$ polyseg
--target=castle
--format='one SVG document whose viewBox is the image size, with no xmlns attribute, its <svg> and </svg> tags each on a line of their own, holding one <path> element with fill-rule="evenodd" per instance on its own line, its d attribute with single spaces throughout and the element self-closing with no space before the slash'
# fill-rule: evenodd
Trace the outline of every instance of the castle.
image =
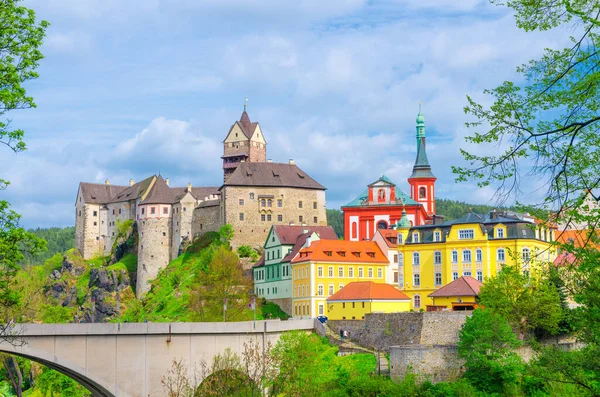
<svg viewBox="0 0 600 397">
<path fill-rule="evenodd" d="M 265 156 L 267 143 L 258 122 L 251 122 L 245 108 L 239 121 L 233 123 L 223 142 L 223 184 L 219 187 L 173 187 L 169 186 L 169 179 L 154 175 L 137 183 L 130 179 L 128 186 L 112 185 L 108 179 L 102 184 L 80 182 L 75 205 L 76 227 L 75 245 L 85 259 L 110 253 L 117 234 L 117 222 L 132 220 L 137 223 L 138 243 L 137 294 L 141 297 L 149 288 L 149 282 L 155 278 L 159 270 L 180 254 L 182 245 L 203 233 L 218 230 L 223 224 L 231 224 L 234 230 L 233 248 L 243 245 L 262 247 L 272 224 L 326 225 L 326 211 L 325 188 L 298 167 L 292 159 L 287 163 L 274 163 Z"/>
</svg>

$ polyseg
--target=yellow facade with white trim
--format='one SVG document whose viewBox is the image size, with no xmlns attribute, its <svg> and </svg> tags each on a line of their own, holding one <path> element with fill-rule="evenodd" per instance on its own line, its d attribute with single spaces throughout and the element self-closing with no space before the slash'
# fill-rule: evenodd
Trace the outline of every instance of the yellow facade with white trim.
<svg viewBox="0 0 600 397">
<path fill-rule="evenodd" d="M 345 301 L 330 301 L 327 305 L 327 315 L 329 320 L 363 320 L 365 315 L 371 313 L 387 313 L 408 312 L 410 309 L 410 300 L 349 300 Z"/>
</svg>

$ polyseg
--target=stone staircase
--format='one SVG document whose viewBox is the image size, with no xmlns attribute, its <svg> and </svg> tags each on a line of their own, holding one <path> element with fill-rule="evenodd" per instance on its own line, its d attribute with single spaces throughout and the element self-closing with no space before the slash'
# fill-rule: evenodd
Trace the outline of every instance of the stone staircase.
<svg viewBox="0 0 600 397">
<path fill-rule="evenodd" d="M 378 352 L 361 346 L 349 339 L 345 339 L 342 341 L 338 333 L 335 332 L 325 325 L 326 335 L 325 335 L 331 344 L 339 347 L 338 356 L 350 355 L 359 353 L 366 354 L 372 354 L 376 357 L 377 365 L 372 374 L 389 375 L 389 365 L 388 360 L 384 352 Z"/>
</svg>

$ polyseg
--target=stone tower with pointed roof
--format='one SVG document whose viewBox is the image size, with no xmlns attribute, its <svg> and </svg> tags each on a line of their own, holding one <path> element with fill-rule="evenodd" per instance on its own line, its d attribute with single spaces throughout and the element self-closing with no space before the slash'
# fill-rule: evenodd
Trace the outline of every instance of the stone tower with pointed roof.
<svg viewBox="0 0 600 397">
<path fill-rule="evenodd" d="M 410 187 L 410 194 L 411 198 L 423 206 L 428 215 L 432 216 L 436 213 L 435 200 L 435 182 L 437 178 L 432 174 L 430 165 L 427 157 L 426 150 L 425 124 L 423 115 L 419 108 L 419 112 L 416 121 L 417 154 L 412 174 L 408 179 Z"/>
<path fill-rule="evenodd" d="M 241 162 L 266 163 L 266 140 L 265 140 L 258 122 L 251 122 L 246 109 L 246 105 L 244 105 L 244 110 L 239 121 L 236 121 L 231 127 L 226 137 L 223 142 L 224 148 L 222 157 L 223 161 L 224 181 L 225 183 L 237 168 Z"/>
</svg>

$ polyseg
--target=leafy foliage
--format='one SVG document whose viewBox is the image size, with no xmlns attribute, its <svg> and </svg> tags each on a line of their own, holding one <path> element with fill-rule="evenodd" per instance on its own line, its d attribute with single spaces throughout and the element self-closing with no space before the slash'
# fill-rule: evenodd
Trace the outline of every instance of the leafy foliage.
<svg viewBox="0 0 600 397">
<path fill-rule="evenodd" d="M 250 258 L 256 261 L 259 257 L 259 253 L 251 247 L 247 245 L 242 245 L 237 249 L 237 253 L 240 258 Z"/>
<path fill-rule="evenodd" d="M 333 228 L 338 238 L 342 239 L 344 236 L 344 219 L 342 210 L 337 209 L 326 209 L 327 224 Z"/>
<path fill-rule="evenodd" d="M 489 393 L 504 393 L 512 386 L 518 383 L 523 367 L 520 357 L 512 350 L 520 345 L 511 328 L 501 315 L 487 309 L 476 309 L 471 317 L 467 319 L 459 334 L 460 340 L 458 346 L 459 356 L 465 359 L 465 377 L 480 390 Z"/>
<path fill-rule="evenodd" d="M 47 242 L 47 250 L 36 255 L 32 255 L 26 252 L 24 254 L 24 259 L 22 262 L 23 265 L 42 265 L 45 261 L 58 253 L 61 254 L 68 250 L 74 248 L 75 242 L 75 227 L 68 227 L 62 228 L 54 227 L 52 228 L 45 228 L 29 229 L 28 232 Z"/>
</svg>

